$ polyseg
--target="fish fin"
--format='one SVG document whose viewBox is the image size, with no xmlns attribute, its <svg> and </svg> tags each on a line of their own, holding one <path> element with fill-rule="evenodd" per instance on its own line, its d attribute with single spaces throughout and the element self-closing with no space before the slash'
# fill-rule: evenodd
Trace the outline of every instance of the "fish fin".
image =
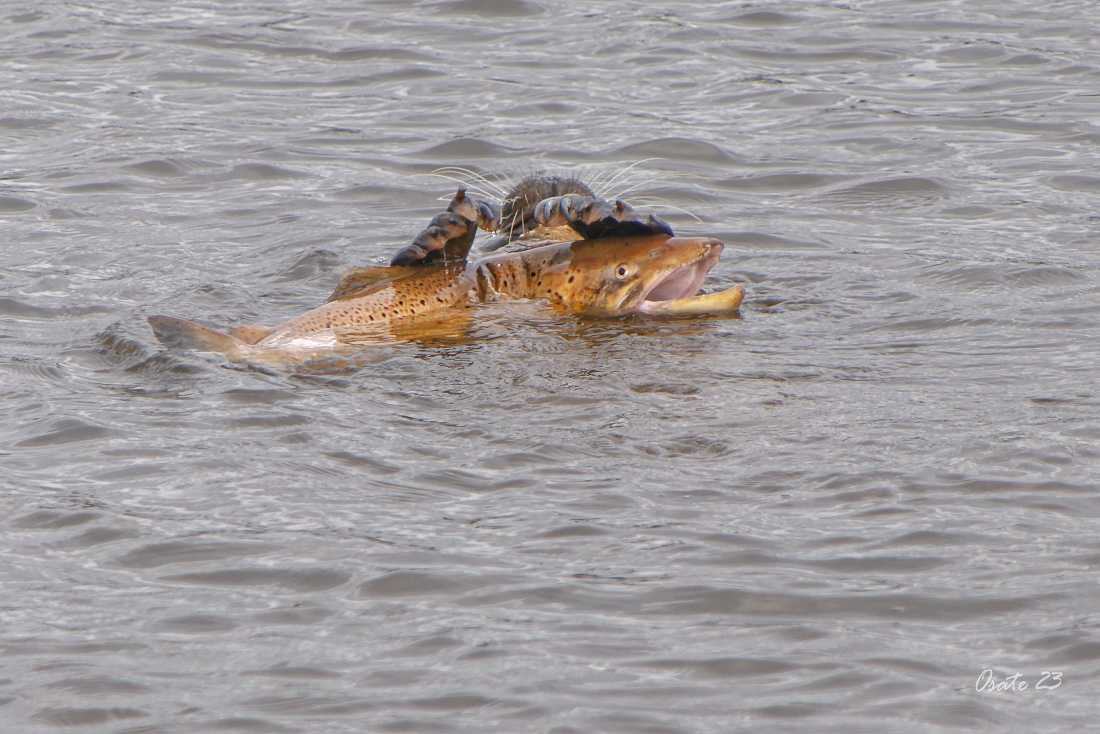
<svg viewBox="0 0 1100 734">
<path fill-rule="evenodd" d="M 157 339 L 169 349 L 229 352 L 235 348 L 244 345 L 243 341 L 229 334 L 215 330 L 197 323 L 167 316 L 152 316 L 147 319 Z"/>
<path fill-rule="evenodd" d="M 256 344 L 274 332 L 274 328 L 258 325 L 242 325 L 229 330 L 228 334 L 248 344 L 252 345 Z"/>
<path fill-rule="evenodd" d="M 410 268 L 403 266 L 374 266 L 370 267 L 352 268 L 346 272 L 332 294 L 326 302 L 346 300 L 360 296 L 384 286 L 409 273 Z"/>
</svg>

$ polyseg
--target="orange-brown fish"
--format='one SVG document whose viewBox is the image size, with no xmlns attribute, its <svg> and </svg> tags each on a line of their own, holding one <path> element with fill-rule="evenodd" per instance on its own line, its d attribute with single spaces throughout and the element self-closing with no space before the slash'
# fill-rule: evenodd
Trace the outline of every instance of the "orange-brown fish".
<svg viewBox="0 0 1100 734">
<path fill-rule="evenodd" d="M 559 310 L 613 316 L 635 312 L 660 315 L 685 315 L 736 312 L 745 294 L 742 285 L 718 293 L 700 295 L 700 288 L 724 247 L 715 239 L 651 234 L 557 243 L 494 256 L 469 264 L 464 261 L 430 265 L 359 268 L 350 270 L 325 304 L 273 328 L 246 325 L 223 333 L 193 322 L 166 316 L 154 316 L 148 319 L 158 339 L 170 348 L 224 352 L 233 359 L 249 359 L 297 361 L 313 358 L 349 343 L 392 336 L 395 328 L 431 320 L 485 301 L 501 299 L 543 299 Z"/>
</svg>

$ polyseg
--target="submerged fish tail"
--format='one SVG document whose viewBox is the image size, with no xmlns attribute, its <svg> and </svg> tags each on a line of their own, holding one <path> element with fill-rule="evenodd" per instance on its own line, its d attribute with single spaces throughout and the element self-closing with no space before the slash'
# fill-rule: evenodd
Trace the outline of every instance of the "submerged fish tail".
<svg viewBox="0 0 1100 734">
<path fill-rule="evenodd" d="M 245 342 L 235 337 L 194 322 L 167 316 L 151 316 L 148 321 L 155 335 L 160 342 L 170 349 L 213 351 L 228 353 L 244 345 Z"/>
</svg>

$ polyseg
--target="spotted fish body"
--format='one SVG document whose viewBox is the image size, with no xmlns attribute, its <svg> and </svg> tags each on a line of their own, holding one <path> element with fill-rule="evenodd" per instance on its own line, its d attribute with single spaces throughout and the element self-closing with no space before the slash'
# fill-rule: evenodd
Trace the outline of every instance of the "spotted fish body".
<svg viewBox="0 0 1100 734">
<path fill-rule="evenodd" d="M 544 300 L 560 310 L 612 315 L 635 311 L 672 314 L 732 311 L 738 307 L 745 291 L 738 285 L 721 294 L 697 296 L 700 286 L 722 250 L 722 243 L 708 238 L 681 238 L 658 235 L 556 243 L 500 255 L 467 265 L 464 261 L 423 266 L 362 268 L 349 271 L 326 303 L 272 329 L 256 326 L 239 327 L 227 333 L 173 317 L 153 316 L 149 320 L 158 338 L 169 347 L 221 351 L 233 358 L 308 359 L 348 343 L 364 339 L 393 337 L 397 330 L 464 311 L 480 301 L 533 298 Z"/>
<path fill-rule="evenodd" d="M 472 282 L 464 262 L 421 267 L 398 267 L 354 269 L 346 275 L 328 302 L 279 326 L 261 342 L 271 345 L 309 333 L 330 330 L 337 332 L 376 327 L 384 328 L 398 321 L 430 317 L 440 312 L 469 306 Z"/>
</svg>

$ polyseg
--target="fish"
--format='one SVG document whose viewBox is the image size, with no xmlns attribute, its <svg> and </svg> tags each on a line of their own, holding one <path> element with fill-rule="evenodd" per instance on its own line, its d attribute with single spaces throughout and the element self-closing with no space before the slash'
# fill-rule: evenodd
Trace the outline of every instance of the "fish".
<svg viewBox="0 0 1100 734">
<path fill-rule="evenodd" d="M 446 320 L 485 302 L 520 299 L 541 299 L 560 312 L 612 317 L 636 313 L 658 316 L 685 316 L 737 312 L 746 292 L 740 284 L 713 294 L 700 294 L 700 288 L 725 247 L 716 238 L 678 237 L 659 232 L 552 243 L 490 256 L 478 261 L 441 261 L 424 264 L 349 269 L 325 304 L 274 327 L 243 325 L 225 332 L 191 321 L 164 315 L 151 316 L 148 320 L 157 339 L 169 349 L 219 352 L 234 360 L 303 362 L 348 346 L 389 339 L 416 326 Z"/>
</svg>

